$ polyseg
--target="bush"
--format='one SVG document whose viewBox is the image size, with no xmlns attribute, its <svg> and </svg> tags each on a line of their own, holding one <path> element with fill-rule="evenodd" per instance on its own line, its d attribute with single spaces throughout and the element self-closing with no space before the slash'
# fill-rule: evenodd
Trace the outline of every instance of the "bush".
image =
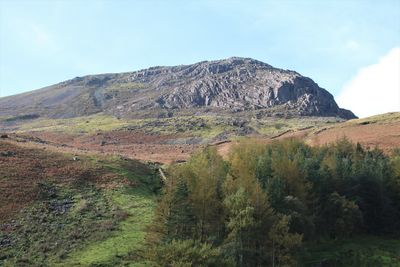
<svg viewBox="0 0 400 267">
<path fill-rule="evenodd" d="M 189 267 L 193 266 L 202 267 L 213 267 L 234 266 L 233 262 L 226 259 L 221 255 L 221 251 L 217 248 L 213 248 L 210 244 L 202 243 L 192 240 L 172 240 L 172 241 L 159 246 L 151 252 L 150 261 L 157 266 Z"/>
</svg>

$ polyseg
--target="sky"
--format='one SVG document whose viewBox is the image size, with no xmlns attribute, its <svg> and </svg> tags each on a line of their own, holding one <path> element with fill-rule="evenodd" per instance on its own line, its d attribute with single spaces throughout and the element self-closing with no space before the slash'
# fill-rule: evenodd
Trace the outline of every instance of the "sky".
<svg viewBox="0 0 400 267">
<path fill-rule="evenodd" d="M 353 110 L 360 117 L 391 111 L 400 111 L 400 72 L 394 71 L 400 68 L 400 0 L 349 0 L 321 1 L 317 0 L 245 1 L 219 1 L 149 0 L 145 1 L 111 0 L 0 0 L 0 97 L 32 90 L 76 77 L 90 74 L 133 71 L 153 66 L 189 64 L 205 60 L 214 60 L 234 56 L 249 57 L 263 61 L 276 67 L 293 70 L 311 78 L 334 95 L 340 106 Z"/>
</svg>

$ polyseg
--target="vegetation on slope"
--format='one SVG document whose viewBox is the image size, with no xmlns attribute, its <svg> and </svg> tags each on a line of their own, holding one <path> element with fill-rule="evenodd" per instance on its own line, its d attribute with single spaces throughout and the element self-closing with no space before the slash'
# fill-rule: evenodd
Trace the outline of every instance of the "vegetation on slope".
<svg viewBox="0 0 400 267">
<path fill-rule="evenodd" d="M 320 127 L 315 129 L 314 133 L 317 132 L 321 132 L 321 130 L 324 130 L 338 128 L 343 128 L 355 126 L 360 126 L 374 124 L 384 125 L 387 124 L 396 124 L 400 123 L 400 112 L 388 112 L 390 113 L 386 113 L 368 117 L 359 119 L 354 119 L 350 120 L 340 123 L 323 126 Z"/>
<path fill-rule="evenodd" d="M 233 148 L 228 161 L 224 161 L 212 147 L 196 154 L 185 164 L 171 166 L 167 175 L 168 179 L 147 239 L 150 251 L 148 257 L 155 266 L 320 266 L 400 266 L 400 242 L 396 240 L 399 236 L 400 208 L 400 154 L 397 150 L 389 157 L 379 149 L 367 150 L 358 144 L 353 144 L 344 139 L 323 147 L 311 147 L 299 141 L 291 140 L 264 145 L 244 142 Z"/>
<path fill-rule="evenodd" d="M 132 131 L 141 132 L 148 134 L 169 135 L 183 135 L 208 139 L 219 138 L 217 137 L 225 138 L 238 135 L 258 134 L 266 136 L 273 136 L 281 134 L 285 132 L 311 128 L 321 126 L 328 126 L 342 119 L 327 117 L 278 118 L 270 117 L 257 119 L 248 114 L 248 116 L 190 116 L 190 115 L 171 117 L 140 119 L 126 119 L 118 118 L 106 115 L 96 115 L 65 119 L 52 119 L 40 118 L 32 120 L 18 121 L 9 126 L 5 125 L 6 130 L 8 126 L 15 131 L 19 132 L 44 131 L 59 132 L 71 134 L 94 134 L 99 131 L 107 132 L 108 131 L 128 129 Z M 5 123 L 6 119 L 2 121 Z"/>
<path fill-rule="evenodd" d="M 154 195 L 160 185 L 154 170 L 143 164 L 132 160 L 117 158 L 75 158 L 71 155 L 50 153 L 36 149 L 26 149 L 4 142 L 0 142 L 0 151 L 9 151 L 13 153 L 0 156 L 1 221 L 0 244 L 0 265 L 5 266 L 117 266 L 141 261 L 141 251 L 143 246 L 146 225 L 151 222 L 155 206 Z"/>
<path fill-rule="evenodd" d="M 185 164 L 174 164 L 167 169 L 167 179 L 158 206 L 154 198 L 161 185 L 154 168 L 129 159 L 94 156 L 77 158 L 73 155 L 48 152 L 44 150 L 22 148 L 9 142 L 0 141 L 0 265 L 9 266 L 311 266 L 399 266 L 400 258 L 399 226 L 400 216 L 400 152 L 395 150 L 390 156 L 377 149 L 368 149 L 344 140 L 322 147 L 312 147 L 295 140 L 263 144 L 245 140 L 233 148 L 228 159 L 224 160 L 211 148 L 196 154 Z"/>
</svg>

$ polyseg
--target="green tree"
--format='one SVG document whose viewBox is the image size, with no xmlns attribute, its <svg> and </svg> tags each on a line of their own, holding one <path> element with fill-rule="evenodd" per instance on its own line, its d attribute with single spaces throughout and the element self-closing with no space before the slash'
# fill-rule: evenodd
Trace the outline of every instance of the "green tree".
<svg viewBox="0 0 400 267">
<path fill-rule="evenodd" d="M 224 218 L 222 202 L 222 186 L 227 174 L 227 166 L 220 155 L 219 156 L 215 148 L 206 148 L 206 149 L 193 155 L 186 165 L 187 170 L 187 174 L 186 178 L 190 192 L 190 199 L 193 206 L 196 217 L 198 220 L 198 236 L 202 242 L 211 239 L 218 239 L 222 236 L 223 230 L 223 222 Z"/>
<path fill-rule="evenodd" d="M 323 207 L 322 213 L 319 217 L 323 219 L 319 225 L 320 228 L 325 230 L 330 236 L 334 238 L 341 237 L 348 237 L 352 235 L 357 229 L 362 221 L 362 215 L 356 203 L 347 199 L 343 196 L 340 196 L 337 192 L 333 192 L 329 197 L 326 204 Z"/>
<path fill-rule="evenodd" d="M 290 233 L 289 229 L 290 216 L 282 215 L 272 227 L 268 234 L 268 236 L 272 243 L 272 256 L 271 254 L 272 262 L 272 267 L 292 267 L 298 265 L 293 255 L 293 251 L 301 245 L 302 241 L 302 235 L 295 233 Z"/>
<path fill-rule="evenodd" d="M 234 252 L 235 257 L 240 266 L 244 265 L 245 242 L 246 236 L 251 227 L 255 226 L 256 222 L 254 218 L 254 207 L 252 207 L 247 195 L 243 188 L 239 188 L 237 192 L 229 196 L 224 200 L 224 204 L 228 212 L 227 229 L 229 230 L 229 234 L 227 238 L 227 243 L 231 244 Z"/>
<path fill-rule="evenodd" d="M 191 267 L 195 266 L 202 267 L 224 267 L 233 266 L 234 264 L 230 259 L 223 256 L 220 249 L 212 247 L 210 244 L 202 243 L 192 240 L 173 240 L 157 247 L 150 252 L 149 259 L 151 263 L 151 266 L 170 267 Z"/>
<path fill-rule="evenodd" d="M 189 200 L 189 192 L 186 183 L 183 181 L 179 181 L 173 194 L 171 201 L 170 209 L 167 217 L 165 222 L 167 231 L 167 240 L 176 239 L 189 239 L 193 236 L 195 228 L 196 223 L 196 219 L 193 210 L 193 208 Z"/>
<path fill-rule="evenodd" d="M 229 158 L 230 168 L 227 178 L 224 184 L 224 189 L 225 199 L 238 193 L 244 191 L 248 204 L 253 210 L 253 216 L 254 224 L 246 229 L 245 234 L 241 240 L 243 245 L 242 255 L 247 266 L 259 266 L 265 264 L 266 259 L 265 250 L 268 242 L 262 234 L 269 230 L 274 220 L 274 215 L 269 202 L 267 193 L 263 189 L 260 181 L 257 177 L 257 166 L 258 158 L 265 153 L 265 146 L 254 143 L 244 142 L 235 147 L 231 153 Z"/>
</svg>

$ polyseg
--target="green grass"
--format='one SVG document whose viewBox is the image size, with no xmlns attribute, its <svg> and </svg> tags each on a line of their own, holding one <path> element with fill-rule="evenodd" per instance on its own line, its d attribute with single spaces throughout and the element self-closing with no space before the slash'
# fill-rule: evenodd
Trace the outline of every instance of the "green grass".
<svg viewBox="0 0 400 267">
<path fill-rule="evenodd" d="M 10 235 L 13 241 L 12 246 L 0 251 L 0 266 L 127 266 L 146 266 L 140 256 L 143 248 L 147 225 L 152 221 L 156 204 L 155 199 L 160 183 L 155 171 L 148 166 L 136 161 L 122 159 L 117 157 L 103 158 L 92 157 L 88 159 L 96 166 L 105 168 L 121 177 L 121 182 L 117 188 L 99 189 L 89 184 L 83 184 L 78 186 L 54 185 L 57 189 L 57 197 L 38 201 L 31 207 L 23 211 L 16 221 L 20 227 L 12 233 L 0 232 L 0 239 Z M 73 205 L 67 212 L 60 214 L 55 213 L 51 208 L 51 203 L 58 203 L 67 199 L 72 201 Z"/>
<path fill-rule="evenodd" d="M 273 136 L 285 132 L 289 130 L 300 130 L 306 128 L 310 128 L 324 126 L 338 121 L 338 119 L 329 117 L 325 118 L 317 117 L 304 117 L 300 118 L 291 118 L 285 119 L 281 118 L 277 118 L 259 119 L 260 120 L 253 119 L 249 125 L 260 133 L 260 134 L 268 136 Z"/>
<path fill-rule="evenodd" d="M 126 91 L 138 89 L 143 89 L 149 86 L 143 83 L 131 82 L 127 82 L 125 83 L 119 83 L 113 84 L 109 86 L 104 90 L 109 91 Z"/>
<path fill-rule="evenodd" d="M 68 253 L 77 249 L 86 242 L 94 242 L 105 238 L 112 233 L 104 226 L 116 224 L 113 213 L 119 209 L 108 201 L 102 192 L 91 186 L 78 189 L 57 186 L 57 197 L 39 201 L 29 208 L 23 211 L 19 217 L 15 221 L 18 226 L 15 231 L 9 233 L 5 232 L 0 235 L 10 235 L 12 242 L 11 246 L 0 252 L 0 259 L 5 259 L 3 262 L 0 260 L 0 265 L 9 266 L 52 266 L 68 257 Z M 51 207 L 56 204 L 66 200 L 71 200 L 74 206 L 68 211 L 64 213 L 57 213 Z"/>
<path fill-rule="evenodd" d="M 120 222 L 117 229 L 112 235 L 105 239 L 91 244 L 70 255 L 68 260 L 60 265 L 67 264 L 85 266 L 89 266 L 98 264 L 113 266 L 122 262 L 126 256 L 135 257 L 134 253 L 142 248 L 145 236 L 145 227 L 150 223 L 153 218 L 153 211 L 155 207 L 155 203 L 152 196 L 147 196 L 137 192 L 135 189 L 109 192 L 108 195 L 112 203 L 128 214 L 126 219 Z"/>
<path fill-rule="evenodd" d="M 247 114 L 245 118 L 226 115 L 216 116 L 198 116 L 182 115 L 170 117 L 137 119 L 119 119 L 112 116 L 101 114 L 96 115 L 65 119 L 49 119 L 41 118 L 34 120 L 21 122 L 18 127 L 18 132 L 35 131 L 47 131 L 60 132 L 70 134 L 93 134 L 99 131 L 110 131 L 115 130 L 128 129 L 149 134 L 168 135 L 176 135 L 184 137 L 198 137 L 207 140 L 213 139 L 221 134 L 229 134 L 233 136 L 242 131 L 239 126 L 234 123 L 235 120 L 246 121 L 245 127 L 265 136 L 273 136 L 289 130 L 297 130 L 309 127 L 328 127 L 333 124 L 342 120 L 335 118 L 308 117 L 296 118 L 279 118 L 269 117 L 257 119 Z"/>
<path fill-rule="evenodd" d="M 40 119 L 34 120 L 30 122 L 22 124 L 19 128 L 19 132 L 34 131 L 54 131 L 74 134 L 75 133 L 94 133 L 98 131 L 109 131 L 121 128 L 128 125 L 128 121 L 105 115 L 92 115 L 94 116 L 80 117 L 68 119 Z"/>
<path fill-rule="evenodd" d="M 400 240 L 396 239 L 388 239 L 377 237 L 367 236 L 347 240 L 325 241 L 320 243 L 308 244 L 299 254 L 301 265 L 305 267 L 317 266 L 321 263 L 326 264 L 322 266 L 348 267 L 361 267 L 372 266 L 370 267 L 381 266 L 396 267 L 400 266 Z"/>
<path fill-rule="evenodd" d="M 70 119 L 39 119 L 24 123 L 19 126 L 19 132 L 34 131 L 50 131 L 74 134 L 78 134 L 82 133 L 93 134 L 99 131 L 108 131 L 126 128 L 148 133 L 159 134 L 179 134 L 205 138 L 212 138 L 225 131 L 231 131 L 235 128 L 217 121 L 217 118 L 205 116 L 185 116 L 169 118 L 130 119 L 118 119 L 114 117 L 105 115 L 92 115 L 94 116 L 72 118 Z"/>
<path fill-rule="evenodd" d="M 146 226 L 153 220 L 153 213 L 156 206 L 154 193 L 159 187 L 158 180 L 150 170 L 139 163 L 131 161 L 125 162 L 117 157 L 114 157 L 103 163 L 103 166 L 139 185 L 130 189 L 126 187 L 116 190 L 106 190 L 107 197 L 112 204 L 125 213 L 126 218 L 119 223 L 116 230 L 109 237 L 97 242 L 91 243 L 75 252 L 70 255 L 67 261 L 63 262 L 60 266 L 64 264 L 84 266 L 116 266 L 124 264 L 128 262 L 135 262 L 136 266 L 140 266 L 141 257 L 137 254 L 140 252 L 144 242 Z M 92 160 L 99 164 L 98 158 L 92 158 Z"/>
<path fill-rule="evenodd" d="M 23 115 L 19 116 L 11 117 L 4 119 L 5 122 L 10 122 L 20 120 L 30 120 L 35 119 L 39 117 L 39 115 L 35 114 L 29 114 L 27 115 Z"/>
</svg>

